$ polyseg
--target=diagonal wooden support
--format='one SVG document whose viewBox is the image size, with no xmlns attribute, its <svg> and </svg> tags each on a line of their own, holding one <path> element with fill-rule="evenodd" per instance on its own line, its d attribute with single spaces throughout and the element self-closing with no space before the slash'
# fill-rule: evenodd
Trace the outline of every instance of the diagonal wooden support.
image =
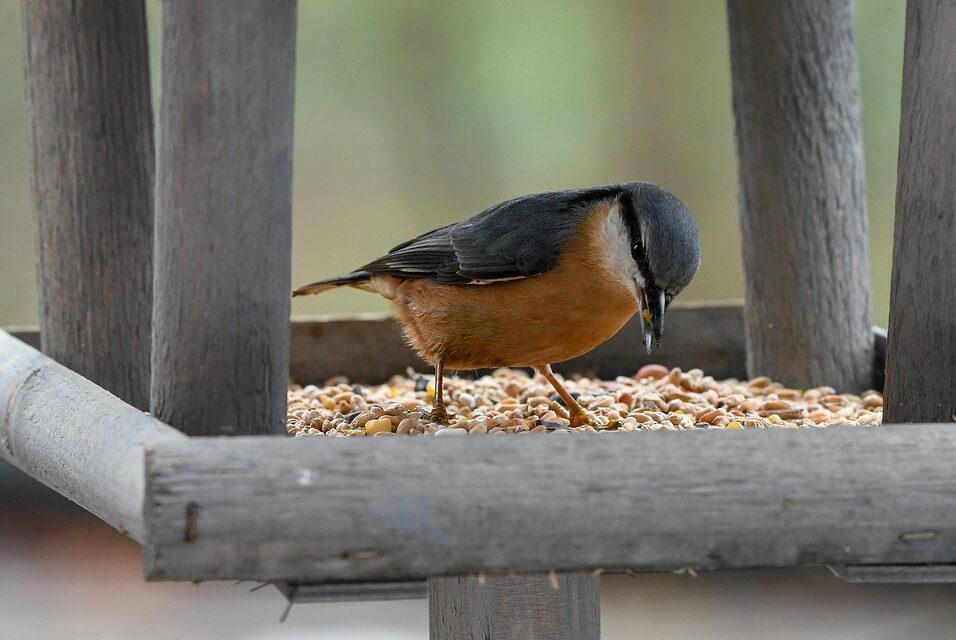
<svg viewBox="0 0 956 640">
<path fill-rule="evenodd" d="M 143 542 L 144 448 L 165 441 L 187 441 L 182 434 L 128 404 L 0 329 L 0 457 L 77 503 L 138 542 Z"/>
</svg>

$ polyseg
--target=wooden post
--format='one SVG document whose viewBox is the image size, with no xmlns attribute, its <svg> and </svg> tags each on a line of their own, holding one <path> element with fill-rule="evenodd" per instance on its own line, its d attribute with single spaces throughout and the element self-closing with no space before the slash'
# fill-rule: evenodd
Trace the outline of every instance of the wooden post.
<svg viewBox="0 0 956 640">
<path fill-rule="evenodd" d="M 154 156 L 146 23 L 143 0 L 113 2 L 106 0 L 55 0 L 40 2 L 22 0 L 21 9 L 32 184 L 35 218 L 40 323 L 43 352 L 141 409 L 148 406 L 152 280 L 153 182 Z"/>
<path fill-rule="evenodd" d="M 872 384 L 872 338 L 858 73 L 851 0 L 782 0 L 778 2 L 728 0 L 733 89 L 739 171 L 740 207 L 746 287 L 746 318 L 749 374 L 768 375 L 792 387 L 830 385 L 844 391 L 861 391 Z"/>
<path fill-rule="evenodd" d="M 956 4 L 950 0 L 909 0 L 907 7 L 895 229 L 887 362 L 885 421 L 890 422 L 952 421 L 956 412 L 956 222 Z"/>
<path fill-rule="evenodd" d="M 156 416 L 192 435 L 284 433 L 288 368 L 291 250 L 291 189 L 296 0 L 205 0 L 204 2 L 163 2 L 162 55 L 162 90 L 158 137 L 155 305 L 153 323 L 151 409 Z"/>
<path fill-rule="evenodd" d="M 546 639 L 551 640 L 590 640 L 600 637 L 599 577 L 584 573 L 557 573 L 549 575 L 491 576 L 481 578 L 474 576 L 457 576 L 428 579 L 430 637 L 434 640 L 480 640 L 491 638 L 498 640 Z"/>
</svg>

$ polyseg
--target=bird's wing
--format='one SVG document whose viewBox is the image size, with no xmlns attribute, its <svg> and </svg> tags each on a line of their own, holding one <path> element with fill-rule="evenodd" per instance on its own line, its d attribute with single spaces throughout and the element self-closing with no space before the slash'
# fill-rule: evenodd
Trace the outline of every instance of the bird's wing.
<svg viewBox="0 0 956 640">
<path fill-rule="evenodd" d="M 434 230 L 397 246 L 384 256 L 362 267 L 361 271 L 385 274 L 403 278 L 426 278 L 449 284 L 475 284 L 534 276 L 548 271 L 557 264 L 562 249 L 570 242 L 586 214 L 596 203 L 618 194 L 619 188 L 613 186 L 543 193 L 518 197 L 491 207 L 465 221 Z"/>
</svg>

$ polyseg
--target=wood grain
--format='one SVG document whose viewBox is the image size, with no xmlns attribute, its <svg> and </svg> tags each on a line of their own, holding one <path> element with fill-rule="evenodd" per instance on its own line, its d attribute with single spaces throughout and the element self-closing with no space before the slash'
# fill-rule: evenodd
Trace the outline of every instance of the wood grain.
<svg viewBox="0 0 956 640">
<path fill-rule="evenodd" d="M 749 374 L 769 376 L 797 389 L 826 385 L 854 393 L 871 386 L 872 338 L 858 68 L 853 25 L 852 0 L 783 0 L 778 2 L 728 1 L 736 137 L 739 166 L 739 202 L 746 287 L 746 318 Z"/>
<path fill-rule="evenodd" d="M 745 354 L 742 310 L 738 302 L 676 304 L 667 312 L 667 334 L 661 347 L 649 357 L 644 351 L 640 325 L 633 319 L 615 336 L 589 353 L 554 366 L 554 370 L 564 374 L 581 373 L 609 378 L 619 375 L 632 375 L 643 365 L 651 362 L 688 369 L 696 367 L 717 378 L 745 377 Z M 324 318 L 299 318 L 292 326 L 293 347 L 290 371 L 292 379 L 302 384 L 321 383 L 332 376 L 345 375 L 357 382 L 380 383 L 410 366 L 419 371 L 427 371 L 427 366 L 403 341 L 400 328 L 388 314 L 366 314 L 358 317 Z"/>
<path fill-rule="evenodd" d="M 144 446 L 164 440 L 188 440 L 180 433 L 143 413 L 89 381 L 0 330 L 0 457 L 83 507 L 138 542 L 143 541 Z"/>
<path fill-rule="evenodd" d="M 629 323 L 608 343 L 576 359 L 559 365 L 558 370 L 565 375 L 583 373 L 608 378 L 633 372 L 653 360 L 686 369 L 697 367 L 718 378 L 745 376 L 744 334 L 742 308 L 732 303 L 676 306 L 668 311 L 669 335 L 672 323 L 676 322 L 675 339 L 650 357 L 632 348 L 634 339 L 641 339 L 638 324 Z M 424 365 L 402 340 L 400 329 L 388 314 L 359 314 L 350 316 L 326 316 L 292 319 L 291 328 L 290 378 L 305 384 L 319 384 L 332 376 L 345 375 L 358 382 L 379 383 L 409 367 L 419 369 Z M 885 370 L 886 330 L 874 326 L 873 389 L 882 390 Z M 39 345 L 39 335 L 34 327 L 10 327 L 8 331 L 28 344 Z"/>
<path fill-rule="evenodd" d="M 189 434 L 283 433 L 289 348 L 292 140 L 296 11 L 296 0 L 206 0 L 205 2 L 163 2 L 162 94 L 159 117 L 156 237 L 156 284 L 153 332 L 151 412 Z"/>
<path fill-rule="evenodd" d="M 599 578 L 585 573 L 556 573 L 551 576 L 544 574 L 512 576 L 455 576 L 428 579 L 429 631 L 431 640 L 589 640 L 600 638 Z"/>
<path fill-rule="evenodd" d="M 886 390 L 885 419 L 890 422 L 952 421 L 956 415 L 956 236 L 956 3 L 945 0 L 908 0 L 907 7 L 897 194 L 889 327 L 889 345 Z"/>
<path fill-rule="evenodd" d="M 154 153 L 146 20 L 143 0 L 54 0 L 39 2 L 22 0 L 21 9 L 38 282 L 39 310 L 44 352 L 141 409 L 148 407 L 152 286 L 153 200 Z"/>
<path fill-rule="evenodd" d="M 950 424 L 793 430 L 606 433 L 589 437 L 534 435 L 513 437 L 328 439 L 244 438 L 198 439 L 158 444 L 147 451 L 147 575 L 154 579 L 252 579 L 300 582 L 404 580 L 445 575 L 563 570 L 674 569 L 687 566 L 705 569 L 798 565 L 927 564 L 956 562 L 956 485 L 951 472 L 956 450 L 956 431 Z M 184 542 L 188 505 L 195 503 L 194 538 Z"/>
</svg>

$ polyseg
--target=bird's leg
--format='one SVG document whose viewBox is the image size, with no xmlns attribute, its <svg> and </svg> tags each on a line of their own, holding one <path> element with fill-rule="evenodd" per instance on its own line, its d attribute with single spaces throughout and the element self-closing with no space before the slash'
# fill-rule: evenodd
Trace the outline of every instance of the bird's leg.
<svg viewBox="0 0 956 640">
<path fill-rule="evenodd" d="M 434 384 L 435 392 L 430 418 L 432 422 L 435 422 L 443 425 L 447 425 L 449 421 L 449 416 L 443 401 L 443 361 L 439 359 L 435 368 L 435 380 Z"/>
<path fill-rule="evenodd" d="M 535 367 L 536 371 L 545 377 L 563 400 L 569 411 L 570 417 L 570 422 L 572 427 L 578 427 L 597 424 L 595 419 L 583 409 L 570 393 L 566 390 L 554 376 L 549 364 Z"/>
</svg>

